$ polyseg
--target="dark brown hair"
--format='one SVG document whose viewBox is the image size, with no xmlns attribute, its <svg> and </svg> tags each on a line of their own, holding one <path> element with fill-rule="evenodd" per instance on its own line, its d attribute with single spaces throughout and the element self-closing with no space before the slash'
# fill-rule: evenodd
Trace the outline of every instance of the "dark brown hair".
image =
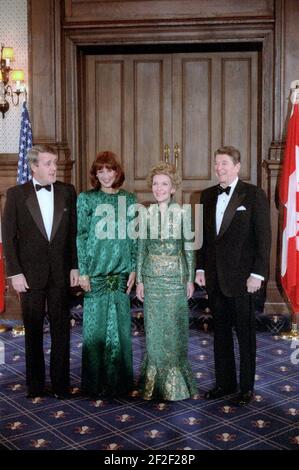
<svg viewBox="0 0 299 470">
<path fill-rule="evenodd" d="M 240 155 L 240 151 L 236 148 L 232 146 L 225 146 L 221 147 L 215 151 L 214 156 L 215 157 L 218 155 L 227 155 L 231 157 L 233 161 L 234 165 L 240 163 L 241 156 Z"/>
<path fill-rule="evenodd" d="M 90 172 L 90 180 L 92 187 L 96 189 L 100 189 L 101 185 L 96 175 L 98 171 L 104 169 L 102 168 L 107 168 L 108 170 L 112 170 L 116 171 L 116 175 L 115 180 L 112 186 L 113 188 L 117 189 L 121 187 L 125 179 L 124 172 L 119 162 L 118 162 L 117 157 L 113 152 L 109 151 L 105 151 L 98 153 L 91 167 Z"/>
</svg>

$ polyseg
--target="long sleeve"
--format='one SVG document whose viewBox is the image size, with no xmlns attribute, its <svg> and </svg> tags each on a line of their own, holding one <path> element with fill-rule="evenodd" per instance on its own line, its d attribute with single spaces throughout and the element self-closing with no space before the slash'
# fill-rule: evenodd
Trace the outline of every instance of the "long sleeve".
<svg viewBox="0 0 299 470">
<path fill-rule="evenodd" d="M 92 213 L 88 202 L 88 197 L 85 193 L 81 193 L 78 197 L 77 202 L 77 243 L 78 259 L 79 269 L 80 275 L 89 275 L 87 265 L 87 246 L 91 221 Z"/>
<path fill-rule="evenodd" d="M 3 217 L 2 223 L 2 227 L 3 245 L 6 263 L 6 272 L 7 276 L 13 276 L 22 273 L 22 267 L 21 267 L 18 255 L 17 236 L 18 238 L 17 223 L 17 211 L 15 203 L 15 190 L 16 189 L 12 188 L 7 191 L 7 197 Z"/>
<path fill-rule="evenodd" d="M 71 251 L 71 269 L 77 269 L 78 267 L 77 247 L 76 246 L 77 224 L 77 220 L 76 203 L 77 197 L 75 189 L 72 185 L 70 186 L 71 190 L 71 214 L 70 229 Z"/>
<path fill-rule="evenodd" d="M 191 230 L 193 229 L 193 224 L 191 218 L 191 211 L 185 212 L 184 208 L 182 224 L 183 228 L 183 252 L 186 260 L 187 268 L 187 282 L 194 282 L 195 274 L 195 263 L 194 242 L 194 238 L 190 240 L 186 238 L 186 232 L 188 229 Z"/>
<path fill-rule="evenodd" d="M 196 269 L 205 270 L 205 259 L 206 241 L 205 228 L 204 230 L 205 217 L 203 216 L 202 220 L 203 226 L 198 228 L 201 230 L 202 236 L 202 243 L 201 247 L 197 250 L 196 255 Z M 204 192 L 201 194 L 200 205 L 202 205 L 203 211 L 204 213 Z M 198 213 L 196 216 L 200 219 L 200 215 Z M 196 210 L 200 210 L 199 208 Z"/>
<path fill-rule="evenodd" d="M 255 205 L 253 211 L 254 216 L 253 216 L 255 243 L 255 254 L 251 272 L 262 276 L 266 279 L 268 276 L 269 262 L 271 243 L 271 226 L 270 217 L 269 202 L 265 193 L 262 189 L 258 188 L 257 187 Z"/>
<path fill-rule="evenodd" d="M 137 253 L 136 272 L 136 282 L 143 282 L 142 271 L 143 265 L 147 252 L 147 240 L 145 239 L 139 238 L 138 241 Z"/>
<path fill-rule="evenodd" d="M 134 194 L 130 194 L 128 201 L 129 206 L 128 208 L 127 225 L 131 223 L 133 223 L 133 221 L 136 216 L 136 206 L 135 206 L 137 202 L 136 196 Z M 131 237 L 130 239 L 131 255 L 131 267 L 130 271 L 135 273 L 136 269 L 137 247 L 138 242 L 136 238 Z M 128 235 L 128 229 L 127 231 L 127 237 Z"/>
</svg>

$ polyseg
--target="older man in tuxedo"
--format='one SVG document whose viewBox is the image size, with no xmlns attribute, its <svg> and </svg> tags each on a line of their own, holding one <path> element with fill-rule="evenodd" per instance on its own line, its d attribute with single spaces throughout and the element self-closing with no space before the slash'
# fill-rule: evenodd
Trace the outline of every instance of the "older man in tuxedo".
<svg viewBox="0 0 299 470">
<path fill-rule="evenodd" d="M 215 171 L 219 184 L 202 191 L 201 201 L 203 208 L 203 244 L 198 253 L 196 279 L 197 284 L 206 287 L 214 320 L 214 350 L 216 386 L 205 394 L 206 399 L 215 399 L 237 391 L 237 382 L 232 327 L 235 327 L 238 340 L 240 356 L 240 392 L 237 398 L 237 403 L 243 405 L 249 403 L 253 396 L 256 361 L 256 346 L 254 297 L 267 277 L 271 239 L 270 217 L 268 200 L 263 190 L 254 185 L 243 182 L 238 177 L 240 169 L 240 153 L 235 147 L 228 146 L 218 149 L 215 153 Z"/>
<path fill-rule="evenodd" d="M 36 145 L 27 154 L 33 177 L 32 181 L 8 189 L 3 219 L 3 243 L 5 255 L 7 276 L 11 278 L 13 288 L 20 294 L 25 332 L 27 397 L 42 396 L 45 392 L 45 368 L 43 348 L 43 322 L 46 309 L 49 317 L 51 340 L 50 375 L 53 394 L 58 398 L 68 397 L 69 389 L 70 325 L 69 314 L 69 286 L 77 286 L 79 275 L 77 267 L 76 240 L 76 192 L 72 185 L 56 181 L 57 165 L 57 156 L 55 150 L 48 146 Z"/>
</svg>

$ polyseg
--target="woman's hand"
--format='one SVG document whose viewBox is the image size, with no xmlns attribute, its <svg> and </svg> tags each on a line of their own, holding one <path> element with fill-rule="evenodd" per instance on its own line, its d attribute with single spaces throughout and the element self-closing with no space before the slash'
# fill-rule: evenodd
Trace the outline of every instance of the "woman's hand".
<svg viewBox="0 0 299 470">
<path fill-rule="evenodd" d="M 128 295 L 131 291 L 133 286 L 134 286 L 136 277 L 136 272 L 131 272 L 128 279 L 127 284 L 127 288 L 126 292 Z"/>
<path fill-rule="evenodd" d="M 81 288 L 82 288 L 84 292 L 90 292 L 91 290 L 89 276 L 85 275 L 81 276 L 79 276 L 79 284 Z"/>
<path fill-rule="evenodd" d="M 192 282 L 187 282 L 187 299 L 189 299 L 193 296 L 194 290 L 194 283 Z"/>
<path fill-rule="evenodd" d="M 136 290 L 136 295 L 138 299 L 142 302 L 144 301 L 144 284 L 142 282 L 138 282 L 140 283 L 137 283 Z"/>
</svg>

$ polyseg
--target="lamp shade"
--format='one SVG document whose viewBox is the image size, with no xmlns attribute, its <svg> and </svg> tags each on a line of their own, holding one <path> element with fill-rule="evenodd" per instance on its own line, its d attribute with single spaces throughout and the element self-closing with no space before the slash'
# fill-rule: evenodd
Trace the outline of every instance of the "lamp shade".
<svg viewBox="0 0 299 470">
<path fill-rule="evenodd" d="M 24 71 L 22 70 L 13 70 L 11 74 L 11 79 L 14 81 L 24 81 Z"/>
<path fill-rule="evenodd" d="M 9 47 L 3 47 L 2 52 L 2 59 L 8 59 L 13 60 L 14 58 L 14 53 L 13 48 Z"/>
</svg>

